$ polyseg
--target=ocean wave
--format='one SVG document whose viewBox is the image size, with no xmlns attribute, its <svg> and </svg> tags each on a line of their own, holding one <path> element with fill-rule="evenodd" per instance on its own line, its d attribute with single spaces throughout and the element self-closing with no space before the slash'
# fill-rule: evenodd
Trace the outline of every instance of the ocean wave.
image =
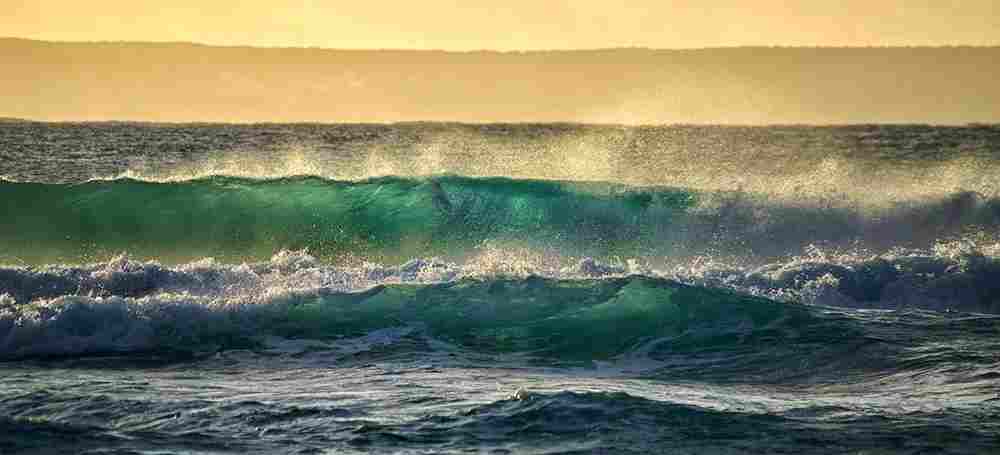
<svg viewBox="0 0 1000 455">
<path fill-rule="evenodd" d="M 440 409 L 417 416 L 395 414 L 385 419 L 354 410 L 323 404 L 241 399 L 221 400 L 185 398 L 156 400 L 99 394 L 85 395 L 68 391 L 40 391 L 8 394 L 0 403 L 10 416 L 0 417 L 0 448 L 16 452 L 38 453 L 56 451 L 103 453 L 157 452 L 166 448 L 201 453 L 241 453 L 313 452 L 325 449 L 347 452 L 391 452 L 416 447 L 428 452 L 443 453 L 478 451 L 549 452 L 556 446 L 560 452 L 641 453 L 669 451 L 691 453 L 797 452 L 806 444 L 816 453 L 880 451 L 887 447 L 910 452 L 987 453 L 996 448 L 995 431 L 968 426 L 965 419 L 976 419 L 976 413 L 917 411 L 899 415 L 867 416 L 859 409 L 801 401 L 794 413 L 767 414 L 751 405 L 720 409 L 670 402 L 618 391 L 562 391 L 527 391 L 520 396 Z M 417 393 L 412 399 L 434 401 L 446 398 Z"/>
<path fill-rule="evenodd" d="M 620 184 L 446 176 L 422 178 L 385 177 L 353 182 L 304 177 L 263 180 L 220 176 L 179 182 L 152 182 L 124 179 L 68 184 L 0 182 L 0 207 L 5 215 L 0 221 L 0 261 L 9 264 L 84 263 L 108 259 L 124 251 L 138 257 L 178 264 L 209 256 L 228 262 L 261 261 L 284 249 L 305 249 L 328 263 L 357 259 L 399 263 L 415 257 L 439 256 L 457 260 L 479 254 L 483 245 L 529 249 L 567 257 L 634 257 L 684 260 L 697 255 L 728 256 L 760 264 L 795 253 L 812 244 L 886 251 L 895 248 L 929 248 L 939 240 L 993 232 L 1000 226 L 1000 200 L 972 192 L 958 192 L 944 197 L 900 201 L 883 208 L 853 206 L 849 200 L 832 197 L 774 200 L 765 195 L 738 191 L 702 192 L 678 188 L 629 186 Z"/>
<path fill-rule="evenodd" d="M 432 179 L 381 178 L 360 182 L 341 182 L 309 177 L 263 181 L 222 177 L 179 183 L 154 183 L 126 180 L 65 185 L 10 183 L 0 185 L 6 218 L 0 224 L 0 238 L 11 247 L 2 254 L 7 257 L 38 263 L 66 262 L 121 251 L 167 261 L 210 256 L 227 259 L 264 259 L 280 249 L 309 249 L 315 256 L 328 257 L 359 256 L 368 258 L 401 259 L 467 250 L 489 239 L 564 243 L 614 251 L 633 248 L 643 240 L 643 225 L 663 226 L 691 200 L 688 193 L 676 190 L 636 191 L 613 185 L 585 188 L 563 182 L 447 177 Z"/>
<path fill-rule="evenodd" d="M 64 296 L 18 304 L 8 297 L 1 303 L 4 310 L 0 324 L 0 351 L 7 357 L 133 352 L 160 350 L 202 351 L 255 346 L 263 335 L 313 339 L 364 337 L 373 331 L 401 327 L 418 328 L 421 333 L 466 348 L 488 352 L 516 352 L 571 360 L 612 357 L 658 337 L 678 336 L 695 327 L 748 333 L 781 318 L 808 318 L 807 309 L 723 290 L 693 287 L 662 279 L 637 276 L 600 280 L 556 280 L 537 277 L 486 280 L 466 279 L 445 283 L 414 285 L 382 285 L 358 292 L 340 292 L 323 289 L 301 292 L 286 292 L 253 299 L 227 298 L 163 293 L 145 297 L 108 297 Z"/>
<path fill-rule="evenodd" d="M 892 309 L 915 308 L 938 311 L 1000 313 L 1000 261 L 991 249 L 988 254 L 968 246 L 952 246 L 939 245 L 937 252 L 901 250 L 883 254 L 827 256 L 822 253 L 797 257 L 789 261 L 775 262 L 758 267 L 740 268 L 713 268 L 703 265 L 687 274 L 689 281 L 716 287 L 730 287 L 774 298 L 841 307 Z"/>
<path fill-rule="evenodd" d="M 741 292 L 778 300 L 831 306 L 890 309 L 916 308 L 940 311 L 1000 313 L 997 303 L 1000 292 L 1000 244 L 982 246 L 973 241 L 940 242 L 931 250 L 895 250 L 878 255 L 867 251 L 824 250 L 812 245 L 802 254 L 755 266 L 704 256 L 658 268 L 645 258 L 616 259 L 611 262 L 594 258 L 575 259 L 549 255 L 547 251 L 493 247 L 480 249 L 476 255 L 457 262 L 434 257 L 412 259 L 396 266 L 364 261 L 345 264 L 328 264 L 306 251 L 280 251 L 266 261 L 228 264 L 209 258 L 178 265 L 165 265 L 156 261 L 141 261 L 126 255 L 87 265 L 10 266 L 0 266 L 0 292 L 19 303 L 70 295 L 97 297 L 140 297 L 169 293 L 232 299 L 251 299 L 287 292 L 308 292 L 319 289 L 331 292 L 354 292 L 385 284 L 434 284 L 466 279 L 498 279 L 539 277 L 562 280 L 643 276 Z"/>
<path fill-rule="evenodd" d="M 329 266 L 302 252 L 283 252 L 265 263 L 231 265 L 202 261 L 174 267 L 122 258 L 84 267 L 0 268 L 0 359 L 11 359 L 150 354 L 189 357 L 237 349 L 363 362 L 381 356 L 424 356 L 435 353 L 503 355 L 550 364 L 587 365 L 594 361 L 624 362 L 663 377 L 751 381 L 836 380 L 850 374 L 862 375 L 925 368 L 927 355 L 951 355 L 960 347 L 966 360 L 982 340 L 968 338 L 996 332 L 999 321 L 989 316 L 909 310 L 876 313 L 823 306 L 851 293 L 839 283 L 878 275 L 858 264 L 820 264 L 804 261 L 738 274 L 731 270 L 695 274 L 677 270 L 670 272 L 645 269 L 634 264 L 617 265 L 586 259 L 556 269 L 485 261 L 461 265 L 432 259 L 410 261 L 397 267 L 368 264 L 356 267 Z M 980 264 L 961 266 L 962 261 L 988 260 L 981 256 L 938 258 L 904 256 L 885 266 L 897 273 L 895 282 L 906 284 L 939 269 L 942 284 L 990 279 Z M 937 345 L 936 339 L 967 340 Z M 980 360 L 987 366 L 994 359 L 988 354 Z M 834 280 L 834 273 L 854 273 Z M 960 266 L 949 270 L 948 259 Z"/>
</svg>

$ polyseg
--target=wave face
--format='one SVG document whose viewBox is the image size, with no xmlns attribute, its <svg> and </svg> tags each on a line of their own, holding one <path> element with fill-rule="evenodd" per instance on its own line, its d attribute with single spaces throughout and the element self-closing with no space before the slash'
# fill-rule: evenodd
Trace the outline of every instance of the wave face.
<svg viewBox="0 0 1000 455">
<path fill-rule="evenodd" d="M 427 179 L 382 178 L 358 182 L 340 182 L 310 177 L 269 180 L 216 177 L 192 181 L 163 183 L 130 180 L 98 181 L 74 184 L 0 183 L 0 206 L 7 215 L 0 225 L 0 236 L 8 246 L 2 254 L 7 258 L 35 263 L 84 261 L 123 251 L 138 256 L 178 261 L 210 256 L 229 261 L 265 259 L 280 249 L 307 249 L 314 255 L 325 258 L 352 255 L 378 260 L 456 254 L 491 240 L 577 250 L 577 254 L 636 254 L 655 239 L 658 229 L 669 229 L 672 218 L 692 204 L 692 194 L 678 190 L 635 190 L 617 185 L 587 185 L 544 181 L 450 177 Z"/>
<path fill-rule="evenodd" d="M 993 230 L 1000 226 L 1000 200 L 966 192 L 874 211 L 772 200 L 763 196 L 738 192 L 710 193 L 659 187 L 636 187 L 613 184 L 445 176 L 429 178 L 380 178 L 348 183 L 307 176 L 272 180 L 220 177 L 174 182 L 153 182 L 124 179 L 70 184 L 0 182 L 0 207 L 6 215 L 0 222 L 0 239 L 5 245 L 0 261 L 17 264 L 78 263 L 107 259 L 121 253 L 178 264 L 208 256 L 229 262 L 264 260 L 282 249 L 303 250 L 330 262 L 351 257 L 395 263 L 418 257 L 464 258 L 491 244 L 529 249 L 569 257 L 632 257 L 681 259 L 705 254 L 739 256 L 748 261 L 792 254 L 815 242 L 883 250 L 895 247 L 928 247 L 940 239 Z"/>
</svg>

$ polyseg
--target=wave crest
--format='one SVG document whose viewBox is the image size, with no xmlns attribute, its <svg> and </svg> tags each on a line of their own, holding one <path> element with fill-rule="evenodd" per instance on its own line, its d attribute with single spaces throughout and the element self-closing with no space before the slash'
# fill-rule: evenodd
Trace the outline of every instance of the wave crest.
<svg viewBox="0 0 1000 455">
<path fill-rule="evenodd" d="M 8 247 L 0 252 L 1 262 L 19 264 L 81 263 L 111 258 L 123 251 L 168 263 L 185 263 L 208 255 L 227 262 L 261 261 L 284 249 L 306 249 L 327 263 L 358 259 L 397 264 L 415 257 L 443 257 L 455 261 L 482 254 L 484 245 L 505 249 L 520 248 L 564 257 L 635 258 L 684 261 L 697 255 L 728 256 L 759 265 L 795 253 L 812 244 L 886 251 L 895 248 L 929 248 L 938 240 L 996 231 L 1000 224 L 1000 200 L 965 191 L 937 199 L 905 201 L 883 209 L 855 207 L 839 199 L 775 201 L 759 194 L 735 191 L 710 193 L 663 187 L 635 187 L 613 184 L 445 176 L 429 178 L 380 178 L 347 183 L 311 177 L 264 180 L 218 177 L 183 182 L 155 183 L 130 180 L 96 181 L 79 184 L 0 183 L 0 208 L 7 216 L 0 220 L 0 240 Z"/>
</svg>

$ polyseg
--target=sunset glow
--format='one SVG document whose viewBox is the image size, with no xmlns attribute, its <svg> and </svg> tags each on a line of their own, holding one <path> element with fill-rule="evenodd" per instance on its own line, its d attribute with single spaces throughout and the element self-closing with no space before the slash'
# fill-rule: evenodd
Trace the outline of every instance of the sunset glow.
<svg viewBox="0 0 1000 455">
<path fill-rule="evenodd" d="M 436 49 L 461 50 L 493 49 L 502 50 L 603 48 L 616 47 L 688 48 L 760 45 L 811 46 L 994 45 L 1000 43 L 1000 3 L 993 0 L 970 0 L 956 4 L 923 0 L 808 2 L 765 0 L 750 3 L 731 0 L 640 0 L 612 6 L 603 1 L 557 1 L 509 0 L 504 2 L 436 0 L 413 2 L 382 0 L 356 1 L 312 0 L 277 1 L 191 0 L 162 1 L 96 0 L 84 2 L 60 0 L 1 0 L 0 36 L 69 41 L 180 41 L 212 44 L 290 47 Z"/>
</svg>

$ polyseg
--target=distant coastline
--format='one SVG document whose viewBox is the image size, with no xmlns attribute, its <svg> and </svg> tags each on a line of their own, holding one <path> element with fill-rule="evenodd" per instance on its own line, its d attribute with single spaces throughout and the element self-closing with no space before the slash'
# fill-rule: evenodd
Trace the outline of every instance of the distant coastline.
<svg viewBox="0 0 1000 455">
<path fill-rule="evenodd" d="M 894 45 L 874 46 L 766 45 L 713 46 L 699 47 L 676 47 L 620 46 L 585 48 L 564 48 L 513 50 L 490 49 L 486 48 L 469 50 L 389 48 L 362 48 L 311 46 L 274 46 L 218 44 L 188 41 L 141 41 L 119 40 L 69 41 L 26 38 L 11 36 L 0 36 L 0 42 L 18 42 L 51 45 L 78 45 L 91 46 L 95 45 L 158 46 L 185 46 L 189 47 L 252 50 L 277 50 L 292 51 L 297 50 L 343 52 L 399 52 L 465 54 L 528 54 L 551 53 L 591 53 L 631 51 L 654 52 L 698 52 L 724 50 L 771 50 L 780 49 L 793 50 L 798 49 L 807 50 L 922 49 L 999 49 L 1000 44 L 978 45 L 960 44 L 898 46 Z"/>
<path fill-rule="evenodd" d="M 70 43 L 0 37 L 0 54 L 6 66 L 0 78 L 0 114 L 9 121 L 128 121 L 164 123 L 383 123 L 412 122 L 513 123 L 789 125 L 900 124 L 970 125 L 1000 123 L 1000 93 L 993 79 L 1000 71 L 1000 47 L 952 46 L 928 47 L 743 47 L 669 50 L 637 48 L 543 51 L 342 50 L 310 48 L 223 47 L 189 43 L 140 43 L 126 42 Z"/>
</svg>

